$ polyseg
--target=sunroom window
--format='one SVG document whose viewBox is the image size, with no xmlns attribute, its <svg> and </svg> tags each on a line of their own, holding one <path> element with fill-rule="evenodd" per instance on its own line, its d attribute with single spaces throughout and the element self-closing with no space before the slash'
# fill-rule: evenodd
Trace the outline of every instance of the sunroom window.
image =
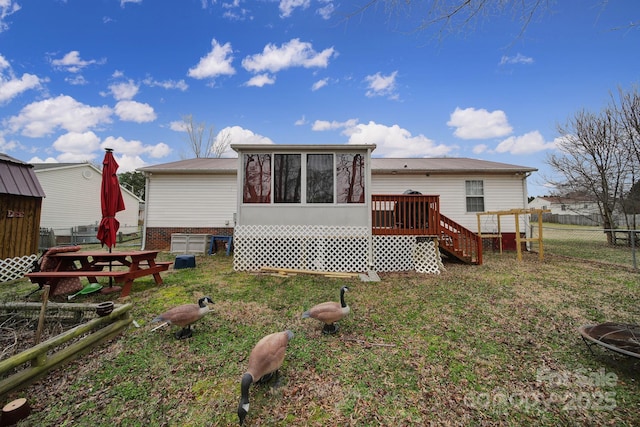
<svg viewBox="0 0 640 427">
<path fill-rule="evenodd" d="M 306 199 L 307 203 L 333 203 L 334 199 L 334 175 L 333 154 L 307 154 L 306 184 Z"/>
<path fill-rule="evenodd" d="M 303 202 L 309 204 L 356 203 L 365 203 L 365 163 L 363 154 L 349 153 L 330 154 L 332 153 L 286 154 L 243 154 L 244 169 L 243 184 L 243 203 L 256 203 L 299 204 Z"/>
<path fill-rule="evenodd" d="M 274 159 L 274 203 L 301 203 L 301 154 L 275 154 Z"/>
<path fill-rule="evenodd" d="M 243 158 L 244 166 L 243 189 L 243 203 L 271 203 L 271 154 L 244 154 Z"/>
<path fill-rule="evenodd" d="M 365 191 L 365 172 L 364 157 L 360 154 L 344 154 L 336 154 L 336 167 L 337 203 L 364 203 Z"/>
</svg>

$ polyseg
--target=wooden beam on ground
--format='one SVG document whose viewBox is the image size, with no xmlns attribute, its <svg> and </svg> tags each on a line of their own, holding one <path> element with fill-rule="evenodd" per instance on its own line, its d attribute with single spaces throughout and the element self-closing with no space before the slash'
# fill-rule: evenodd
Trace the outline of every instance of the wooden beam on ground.
<svg viewBox="0 0 640 427">
<path fill-rule="evenodd" d="M 359 277 L 359 273 L 337 272 L 311 270 L 297 269 L 283 268 L 263 266 L 260 271 L 262 271 L 279 274 L 287 274 L 291 275 L 300 274 L 304 274 L 321 275 L 329 277 L 340 278 L 355 278 Z"/>
</svg>

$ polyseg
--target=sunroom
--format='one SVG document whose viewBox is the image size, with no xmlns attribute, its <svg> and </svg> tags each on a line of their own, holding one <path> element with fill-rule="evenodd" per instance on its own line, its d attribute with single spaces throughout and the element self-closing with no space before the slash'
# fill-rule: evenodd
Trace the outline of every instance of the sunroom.
<svg viewBox="0 0 640 427">
<path fill-rule="evenodd" d="M 238 145 L 231 145 L 238 154 L 238 201 L 236 223 L 234 230 L 234 269 L 239 270 L 258 270 L 265 266 L 282 268 L 337 272 L 354 272 L 407 270 L 416 268 L 416 253 L 429 264 L 427 271 L 437 270 L 440 262 L 436 235 L 427 229 L 415 228 L 409 233 L 372 233 L 373 228 L 379 229 L 380 224 L 375 224 L 381 216 L 379 210 L 394 206 L 397 201 L 386 199 L 384 203 L 372 202 L 371 187 L 371 154 L 376 145 Z M 411 200 L 420 203 L 425 200 L 425 209 L 438 209 L 431 196 L 416 196 Z"/>
</svg>

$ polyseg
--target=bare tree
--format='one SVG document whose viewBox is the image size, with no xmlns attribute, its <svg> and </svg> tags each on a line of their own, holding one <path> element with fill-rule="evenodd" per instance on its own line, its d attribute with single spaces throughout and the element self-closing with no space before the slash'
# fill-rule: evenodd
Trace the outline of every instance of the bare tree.
<svg viewBox="0 0 640 427">
<path fill-rule="evenodd" d="M 199 123 L 195 123 L 192 115 L 186 115 L 183 119 L 188 138 L 188 142 L 192 151 L 196 158 L 203 158 L 210 157 L 214 145 L 215 139 L 212 126 L 208 128 L 204 122 Z M 206 139 L 205 138 L 205 132 L 207 132 Z"/>
<path fill-rule="evenodd" d="M 629 190 L 625 195 L 624 200 L 622 205 L 628 227 L 636 229 L 636 214 L 640 212 L 640 181 L 636 180 L 640 166 L 640 95 L 638 92 L 638 87 L 634 86 L 630 91 L 626 91 L 622 88 L 618 88 L 618 94 L 617 98 L 612 94 L 612 104 L 616 111 L 616 115 L 631 157 L 631 184 Z M 632 222 L 627 221 L 630 213 L 632 216 Z"/>
<path fill-rule="evenodd" d="M 231 132 L 227 129 L 218 133 L 216 137 L 211 151 L 212 157 L 219 158 L 227 151 L 232 141 Z"/>
<path fill-rule="evenodd" d="M 640 163 L 640 95 L 638 91 L 638 87 L 634 86 L 631 90 L 627 92 L 621 88 L 618 89 L 618 98 L 612 95 L 612 105 L 615 107 L 617 116 L 619 121 L 619 125 L 623 131 L 633 155 L 638 163 Z"/>
<path fill-rule="evenodd" d="M 371 9 L 378 8 L 383 8 L 389 17 L 395 15 L 402 19 L 412 22 L 418 17 L 418 23 L 414 26 L 413 31 L 423 31 L 435 27 L 439 29 L 438 33 L 441 38 L 444 34 L 473 30 L 479 21 L 497 16 L 509 15 L 515 20 L 520 22 L 520 33 L 518 37 L 522 36 L 530 24 L 535 20 L 551 13 L 553 4 L 557 3 L 557 0 L 399 0 L 368 0 L 354 11 L 347 14 L 345 18 L 350 19 Z M 640 21 L 632 20 L 611 30 L 620 30 L 636 28 L 640 27 Z M 600 11 L 605 10 L 610 0 L 600 0 Z"/>
<path fill-rule="evenodd" d="M 603 219 L 603 228 L 608 229 L 615 228 L 614 212 L 618 209 L 625 191 L 629 189 L 629 181 L 631 166 L 631 159 L 624 135 L 617 119 L 615 109 L 607 107 L 599 115 L 582 110 L 569 119 L 566 125 L 558 125 L 560 137 L 558 147 L 561 153 L 549 155 L 547 162 L 566 182 L 557 184 L 575 191 L 584 191 L 594 196 Z M 608 234 L 609 243 L 613 242 L 612 235 Z"/>
<path fill-rule="evenodd" d="M 539 15 L 541 16 L 550 9 L 550 5 L 555 0 L 412 0 L 370 0 L 347 16 L 348 19 L 374 8 L 383 7 L 388 15 L 405 15 L 409 21 L 417 16 L 420 22 L 415 26 L 414 31 L 422 31 L 434 27 L 439 27 L 439 35 L 472 29 L 480 19 L 498 15 L 510 14 L 521 23 L 521 35 L 525 31 L 528 25 Z"/>
</svg>

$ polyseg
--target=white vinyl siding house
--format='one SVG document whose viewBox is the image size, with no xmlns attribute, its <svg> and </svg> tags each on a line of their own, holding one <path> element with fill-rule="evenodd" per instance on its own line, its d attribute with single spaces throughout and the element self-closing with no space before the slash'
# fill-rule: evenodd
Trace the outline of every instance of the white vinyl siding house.
<svg viewBox="0 0 640 427">
<path fill-rule="evenodd" d="M 401 195 L 407 190 L 417 191 L 426 196 L 438 196 L 440 213 L 476 234 L 478 230 L 478 216 L 467 209 L 467 181 L 481 182 L 483 206 L 486 212 L 527 208 L 526 178 L 535 168 L 472 159 L 444 158 L 395 159 L 370 157 L 374 146 L 364 145 L 287 145 L 237 145 L 238 158 L 198 158 L 141 168 L 147 179 L 145 230 L 143 246 L 148 249 L 169 249 L 172 233 L 184 233 L 233 236 L 235 246 L 248 236 L 272 233 L 261 243 L 267 248 L 273 248 L 267 241 L 280 233 L 289 233 L 278 247 L 294 247 L 292 241 L 308 234 L 326 235 L 335 231 L 342 237 L 351 232 L 351 242 L 362 242 L 371 238 L 373 206 L 370 199 L 374 195 Z M 324 178 L 329 181 L 320 184 L 309 177 L 327 168 L 321 164 L 331 157 L 335 165 L 340 153 L 362 152 L 366 162 L 363 179 L 365 193 L 359 203 L 340 203 L 336 193 L 337 171 Z M 292 162 L 293 168 L 277 179 L 272 176 L 258 179 L 254 167 L 272 174 L 279 170 L 275 163 L 277 155 L 283 156 L 278 161 Z M 515 233 L 515 220 L 511 217 L 501 219 L 501 233 Z M 247 154 L 265 156 L 248 168 L 242 156 Z M 490 219 L 484 218 L 482 233 L 492 233 L 495 228 Z M 334 252 L 346 243 L 342 240 L 329 250 Z M 321 259 L 314 266 L 327 265 L 327 259 Z M 247 178 L 253 183 L 249 190 L 244 184 Z M 244 176 L 247 170 L 251 177 Z"/>
<path fill-rule="evenodd" d="M 41 228 L 53 229 L 56 236 L 70 236 L 72 227 L 98 225 L 102 218 L 101 205 L 101 188 L 102 174 L 100 170 L 89 163 L 75 163 L 71 164 L 51 163 L 33 164 L 37 177 L 47 196 L 43 199 L 40 224 Z M 138 229 L 140 199 L 123 187 L 122 193 L 126 209 L 116 214 L 116 218 L 120 223 L 120 232 L 127 233 L 135 233 Z"/>
</svg>

